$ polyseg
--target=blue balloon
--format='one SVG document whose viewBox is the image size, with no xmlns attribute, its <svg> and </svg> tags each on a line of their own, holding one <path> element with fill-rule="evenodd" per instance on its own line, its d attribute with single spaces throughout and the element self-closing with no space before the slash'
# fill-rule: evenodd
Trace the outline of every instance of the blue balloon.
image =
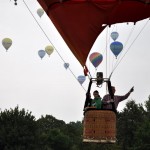
<svg viewBox="0 0 150 150">
<path fill-rule="evenodd" d="M 115 41 L 116 42 L 112 42 L 110 45 L 110 48 L 112 52 L 116 57 L 116 59 L 118 55 L 119 55 L 123 48 L 123 44 L 121 42 Z"/>
<path fill-rule="evenodd" d="M 69 65 L 69 63 L 64 63 L 65 70 L 66 69 L 68 69 Z"/>
<path fill-rule="evenodd" d="M 46 54 L 45 50 L 39 50 L 38 53 L 39 57 L 42 59 L 45 55 Z"/>
<path fill-rule="evenodd" d="M 82 85 L 86 79 L 86 77 L 82 75 L 79 75 L 77 79 L 78 79 L 79 83 Z"/>
<path fill-rule="evenodd" d="M 118 37 L 119 36 L 118 32 L 112 32 L 111 34 L 111 38 L 115 41 Z"/>
</svg>

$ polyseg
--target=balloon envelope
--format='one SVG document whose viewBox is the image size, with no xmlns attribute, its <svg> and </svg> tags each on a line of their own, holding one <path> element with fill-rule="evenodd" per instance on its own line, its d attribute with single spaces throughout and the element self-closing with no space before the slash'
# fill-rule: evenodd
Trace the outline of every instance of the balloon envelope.
<svg viewBox="0 0 150 150">
<path fill-rule="evenodd" d="M 53 46 L 49 45 L 45 47 L 45 51 L 49 56 L 53 53 L 54 49 Z"/>
<path fill-rule="evenodd" d="M 86 79 L 86 77 L 82 75 L 79 75 L 81 76 L 77 76 L 79 77 L 77 78 L 80 84 L 82 85 Z"/>
<path fill-rule="evenodd" d="M 115 41 L 118 37 L 119 36 L 118 32 L 112 32 L 111 34 L 111 38 Z"/>
<path fill-rule="evenodd" d="M 115 41 L 116 42 L 112 42 L 110 45 L 110 48 L 113 54 L 117 57 L 122 50 L 123 48 L 123 44 L 121 42 Z"/>
<path fill-rule="evenodd" d="M 42 17 L 43 13 L 44 15 L 44 10 L 41 8 L 40 7 L 37 11 L 38 16 L 41 17 Z"/>
<path fill-rule="evenodd" d="M 41 59 L 45 56 L 46 52 L 44 50 L 40 50 L 39 49 L 38 54 Z"/>
<path fill-rule="evenodd" d="M 95 68 L 99 66 L 98 65 L 102 62 L 103 58 L 102 54 L 98 53 L 99 52 L 95 52 L 91 54 L 89 58 L 91 62 Z"/>
<path fill-rule="evenodd" d="M 118 0 L 109 1 L 105 0 L 103 2 L 100 0 L 90 0 L 90 2 L 87 0 L 62 0 L 60 3 L 60 0 L 37 0 L 41 5 L 63 38 L 71 50 L 82 66 L 84 66 L 86 62 L 87 58 L 92 47 L 97 38 L 105 28 L 107 26 L 103 26 L 103 24 L 108 24 L 106 25 L 111 26 L 113 24 L 127 22 L 136 22 L 150 17 L 150 3 L 140 0 L 130 0 L 126 1 L 124 0 L 120 0 L 118 3 Z M 70 22 L 67 21 L 70 20 Z"/>
<path fill-rule="evenodd" d="M 8 50 L 12 44 L 12 40 L 9 38 L 5 38 L 2 40 L 2 44 L 6 50 Z"/>
<path fill-rule="evenodd" d="M 69 63 L 64 63 L 65 70 L 66 69 L 69 67 Z"/>
</svg>

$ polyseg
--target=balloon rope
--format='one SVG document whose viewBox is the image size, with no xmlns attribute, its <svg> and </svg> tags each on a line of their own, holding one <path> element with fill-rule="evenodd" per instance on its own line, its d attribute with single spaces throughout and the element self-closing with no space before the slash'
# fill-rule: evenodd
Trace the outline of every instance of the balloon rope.
<svg viewBox="0 0 150 150">
<path fill-rule="evenodd" d="M 108 27 L 107 25 L 106 34 L 106 79 L 107 77 L 107 70 L 108 70 L 107 66 L 108 62 L 107 63 L 108 59 L 108 55 L 107 52 L 108 52 L 107 48 L 108 42 L 107 43 L 108 33 Z M 106 86 L 106 94 L 107 92 L 107 84 Z"/>
<path fill-rule="evenodd" d="M 52 43 L 51 41 L 41 26 L 38 22 L 34 15 L 33 14 L 24 0 L 23 1 L 26 7 L 36 22 L 44 34 L 45 36 L 55 49 L 57 53 L 64 63 L 65 63 L 65 61 L 58 51 Z M 77 81 L 78 81 L 75 75 L 71 69 L 69 68 L 68 67 L 69 71 L 70 71 Z M 85 91 L 87 90 L 80 84 L 81 86 L 84 90 Z"/>
<path fill-rule="evenodd" d="M 130 49 L 131 47 L 137 39 L 146 26 L 148 24 L 149 20 L 148 18 L 148 20 L 142 28 L 138 35 L 136 37 L 133 41 L 128 48 L 126 52 L 120 60 L 119 62 L 112 71 L 111 74 L 112 76 L 112 74 L 116 69 L 121 62 L 122 60 Z M 110 75 L 110 77 L 111 77 L 111 76 Z"/>
<path fill-rule="evenodd" d="M 116 59 L 113 56 L 112 61 L 109 61 L 109 72 L 111 72 L 114 66 L 114 60 Z M 110 33 L 112 33 L 113 31 L 117 31 L 117 25 L 115 24 L 112 29 Z M 109 35 L 109 43 L 110 43 L 110 38 L 111 36 Z M 109 55 L 109 60 L 110 60 L 110 55 Z M 116 29 L 115 29 L 116 28 Z M 110 52 L 110 51 L 109 52 Z M 110 53 L 109 53 L 110 54 Z"/>
<path fill-rule="evenodd" d="M 108 28 L 107 26 L 106 35 L 106 79 L 107 77 L 107 68 L 108 70 L 107 65 L 107 56 L 108 58 L 107 51 L 107 44 L 108 46 L 107 40 L 108 32 Z"/>
<path fill-rule="evenodd" d="M 135 28 L 135 26 L 133 26 L 131 31 L 123 47 L 124 47 L 123 50 L 122 50 L 117 58 L 117 62 L 116 60 L 114 67 L 112 67 L 112 71 L 110 75 L 111 76 L 113 71 L 118 64 L 119 60 L 120 60 L 121 54 L 124 50 L 133 32 Z"/>
</svg>

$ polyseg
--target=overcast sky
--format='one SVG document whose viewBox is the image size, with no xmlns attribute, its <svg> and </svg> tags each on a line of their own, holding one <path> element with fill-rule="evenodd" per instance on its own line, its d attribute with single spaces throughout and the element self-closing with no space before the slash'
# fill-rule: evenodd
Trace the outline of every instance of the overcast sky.
<svg viewBox="0 0 150 150">
<path fill-rule="evenodd" d="M 43 115 L 49 114 L 66 122 L 82 120 L 83 116 L 83 108 L 85 99 L 85 95 L 88 85 L 88 77 L 83 84 L 83 87 L 79 84 L 75 77 L 83 74 L 83 69 L 71 52 L 45 13 L 41 18 L 37 14 L 37 9 L 41 7 L 36 0 L 25 0 L 26 3 L 30 10 L 33 14 L 37 21 L 32 16 L 23 1 L 18 1 L 18 5 L 16 7 L 13 0 L 0 0 L 0 41 L 7 37 L 12 39 L 13 43 L 7 53 L 4 47 L 0 44 L 0 106 L 1 110 L 13 108 L 18 105 L 20 109 L 23 108 L 32 112 L 32 113 L 37 119 Z M 109 44 L 114 41 L 109 36 L 112 31 L 117 31 L 119 34 L 118 41 L 122 42 L 125 47 L 119 58 L 123 57 L 117 68 L 113 72 L 111 80 L 113 85 L 116 86 L 116 94 L 121 95 L 126 94 L 133 85 L 135 90 L 126 101 L 119 104 L 118 110 L 120 111 L 125 107 L 125 103 L 130 99 L 134 99 L 138 103 L 142 103 L 147 100 L 150 93 L 150 70 L 149 72 L 150 64 L 150 29 L 149 31 L 150 23 L 146 18 L 144 21 L 137 22 L 134 27 L 133 23 L 115 25 L 110 28 L 106 28 L 98 38 L 95 43 L 90 53 L 95 52 L 100 52 L 103 56 L 103 61 L 96 70 L 104 73 L 104 77 L 108 77 L 112 70 L 115 64 L 120 58 L 116 59 L 109 49 Z M 51 44 L 56 48 L 50 57 L 46 54 L 42 61 L 38 55 L 38 50 L 42 49 Z M 106 93 L 105 83 L 101 88 L 97 88 L 93 83 L 91 91 L 98 89 L 102 98 Z M 96 71 L 92 64 L 87 60 L 87 65 L 93 77 L 96 75 Z M 69 62 L 71 71 L 65 69 L 63 60 Z M 44 34 L 43 31 L 48 35 L 49 41 Z M 43 30 L 42 31 L 37 22 L 39 23 Z M 59 53 L 63 59 L 62 60 L 58 54 Z M 107 50 L 107 60 L 106 57 L 106 48 Z M 130 35 L 130 39 L 128 40 L 129 35 Z M 107 68 L 106 65 L 106 59 L 107 61 Z"/>
</svg>

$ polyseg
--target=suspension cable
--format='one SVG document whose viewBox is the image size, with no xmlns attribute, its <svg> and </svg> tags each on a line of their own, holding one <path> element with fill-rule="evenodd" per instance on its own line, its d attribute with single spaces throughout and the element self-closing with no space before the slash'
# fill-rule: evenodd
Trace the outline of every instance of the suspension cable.
<svg viewBox="0 0 150 150">
<path fill-rule="evenodd" d="M 40 28 L 47 39 L 52 45 L 55 49 L 57 53 L 63 62 L 65 63 L 65 61 L 61 55 L 51 41 L 48 36 L 43 29 L 33 14 L 25 1 L 23 0 L 24 3 L 26 7 L 36 22 L 37 24 Z M 77 81 L 78 81 L 75 75 L 71 69 L 69 68 L 68 67 L 69 70 L 75 78 Z M 80 84 L 84 91 L 86 91 L 84 87 L 83 88 L 82 84 Z"/>
<path fill-rule="evenodd" d="M 120 59 L 121 55 L 121 54 L 124 50 L 133 32 L 135 28 L 135 26 L 133 26 L 131 31 L 130 34 L 129 34 L 127 39 L 124 45 L 124 47 L 122 51 L 121 51 L 119 56 L 116 58 L 118 58 L 112 70 L 111 75 L 113 71 L 113 70 L 117 65 Z"/>
<path fill-rule="evenodd" d="M 107 68 L 108 70 L 107 65 L 107 55 L 108 57 L 107 50 L 107 44 L 108 46 L 107 40 L 108 32 L 108 28 L 107 26 L 106 35 L 106 79 L 107 77 Z"/>
<path fill-rule="evenodd" d="M 108 33 L 108 27 L 107 25 L 106 34 L 106 48 L 105 46 L 106 52 L 106 77 L 107 79 L 107 75 L 108 67 L 107 69 L 108 60 L 107 62 L 108 55 L 107 51 L 108 53 L 108 46 L 107 48 L 108 42 L 107 43 Z M 107 94 L 107 84 L 106 86 L 106 90 L 105 88 Z M 109 39 L 110 39 L 110 38 L 109 37 Z"/>
<path fill-rule="evenodd" d="M 148 20 L 142 28 L 138 34 L 128 48 L 126 52 L 119 61 L 117 65 L 115 66 L 110 75 L 110 79 L 113 73 L 121 62 L 127 53 L 130 49 L 131 47 L 135 42 L 144 29 L 148 23 L 150 21 Z"/>
</svg>

